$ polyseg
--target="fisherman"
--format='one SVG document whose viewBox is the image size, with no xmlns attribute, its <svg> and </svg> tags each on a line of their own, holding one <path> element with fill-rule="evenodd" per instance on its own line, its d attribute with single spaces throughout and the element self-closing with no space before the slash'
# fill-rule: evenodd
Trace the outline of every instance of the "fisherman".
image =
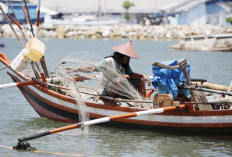
<svg viewBox="0 0 232 157">
<path fill-rule="evenodd" d="M 106 66 L 109 70 L 111 67 L 114 68 L 121 73 L 120 74 L 129 76 L 128 81 L 132 84 L 135 89 L 139 91 L 141 95 L 145 97 L 146 93 L 145 82 L 147 82 L 149 86 L 151 85 L 151 81 L 150 80 L 146 75 L 142 74 L 134 73 L 131 68 L 129 64 L 130 62 L 130 58 L 133 58 L 138 59 L 138 57 L 132 45 L 132 41 L 130 41 L 126 43 L 118 46 L 112 47 L 114 51 L 113 55 L 105 57 L 103 60 L 98 63 L 93 66 L 95 67 L 87 67 L 74 69 L 71 71 L 87 72 L 102 71 L 100 72 L 104 73 L 102 77 L 113 77 L 108 75 L 110 75 L 110 74 L 106 72 Z M 113 91 L 118 89 L 114 89 L 110 91 L 108 91 L 107 84 L 104 79 L 100 79 L 100 84 L 104 84 L 103 87 L 102 95 L 106 95 L 118 97 L 117 96 L 119 95 L 114 93 L 116 92 Z M 119 79 L 116 83 L 121 83 Z"/>
<path fill-rule="evenodd" d="M 150 80 L 146 75 L 135 73 L 132 70 L 129 64 L 130 62 L 130 58 L 133 58 L 138 59 L 138 57 L 132 45 L 132 43 L 130 40 L 129 42 L 118 46 L 113 47 L 114 52 L 112 56 L 104 57 L 106 58 L 94 66 L 99 71 L 101 71 L 101 67 L 106 65 L 110 65 L 120 72 L 121 72 L 122 75 L 127 75 L 129 76 L 128 81 L 133 85 L 135 89 L 139 91 L 141 95 L 145 97 L 146 95 L 145 81 L 146 82 L 147 82 L 149 86 L 151 85 L 151 81 Z M 109 92 L 109 90 L 107 94 L 113 96 L 114 94 L 113 92 Z"/>
</svg>

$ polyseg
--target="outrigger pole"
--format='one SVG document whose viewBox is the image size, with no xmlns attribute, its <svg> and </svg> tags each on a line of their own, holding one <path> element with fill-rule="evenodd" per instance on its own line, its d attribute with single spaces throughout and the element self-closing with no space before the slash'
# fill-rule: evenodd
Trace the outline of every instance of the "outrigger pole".
<svg viewBox="0 0 232 157">
<path fill-rule="evenodd" d="M 188 106 L 186 105 L 182 105 L 178 106 L 173 106 L 161 108 L 145 110 L 144 111 L 134 112 L 118 115 L 111 116 L 107 117 L 100 118 L 88 121 L 78 123 L 58 128 L 52 130 L 46 131 L 32 135 L 25 137 L 20 138 L 18 139 L 18 143 L 17 145 L 13 147 L 13 149 L 20 150 L 37 150 L 33 147 L 31 147 L 28 141 L 34 139 L 35 139 L 52 134 L 60 132 L 77 128 L 83 128 L 83 127 L 101 123 L 103 123 L 116 120 L 119 119 L 123 119 L 128 118 L 141 116 L 146 115 L 162 113 L 166 111 L 170 111 L 178 109 L 184 109 Z"/>
</svg>

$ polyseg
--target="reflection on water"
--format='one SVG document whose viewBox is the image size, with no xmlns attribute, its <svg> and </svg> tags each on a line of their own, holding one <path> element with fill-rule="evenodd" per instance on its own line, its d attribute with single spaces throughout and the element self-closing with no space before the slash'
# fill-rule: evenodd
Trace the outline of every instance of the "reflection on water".
<svg viewBox="0 0 232 157">
<path fill-rule="evenodd" d="M 117 128 L 106 126 L 91 126 L 87 135 L 80 129 L 76 129 L 51 135 L 30 141 L 30 144 L 39 150 L 54 151 L 68 153 L 82 154 L 86 156 L 117 156 L 133 157 L 136 156 L 198 156 L 232 156 L 231 152 L 232 142 L 231 138 L 196 136 L 177 135 L 171 134 L 165 134 L 147 130 L 137 130 L 121 128 Z M 220 52 L 198 52 L 170 51 L 169 46 L 176 42 L 134 41 L 133 43 L 140 59 L 138 60 L 131 59 L 131 66 L 135 72 L 144 73 L 148 75 L 152 75 L 151 68 L 151 64 L 155 61 L 170 60 L 186 58 L 190 64 L 191 68 L 191 77 L 198 78 L 208 79 L 209 82 L 218 83 L 229 85 L 232 78 L 232 53 Z M 0 145 L 14 146 L 17 142 L 17 138 L 43 131 L 52 129 L 63 126 L 68 124 L 54 122 L 38 116 L 38 115 L 27 102 L 18 89 L 14 88 L 0 90 L 1 99 L 0 100 L 0 127 Z M 71 40 L 43 39 L 47 47 L 46 52 L 46 58 L 48 69 L 53 72 L 54 68 L 64 56 L 76 54 L 75 56 L 81 55 L 82 59 L 88 60 L 88 56 L 83 54 L 91 54 L 91 59 L 97 56 L 96 61 L 112 54 L 111 47 L 126 42 L 119 40 Z M 15 39 L 2 38 L 8 47 L 0 50 L 5 52 L 12 60 L 17 54 L 20 51 Z M 0 152 L 1 156 L 28 156 L 33 157 L 42 155 L 29 152 L 21 152 L 5 149 L 0 147 Z M 0 84 L 8 83 L 13 81 L 5 74 L 5 70 L 0 71 Z M 4 66 L 1 63 L 0 69 Z M 43 155 L 46 156 L 55 156 L 53 155 Z"/>
</svg>

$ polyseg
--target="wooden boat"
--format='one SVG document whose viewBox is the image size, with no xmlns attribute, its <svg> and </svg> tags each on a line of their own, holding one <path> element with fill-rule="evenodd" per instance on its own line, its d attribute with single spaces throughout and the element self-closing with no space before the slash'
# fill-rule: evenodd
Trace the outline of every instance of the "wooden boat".
<svg viewBox="0 0 232 157">
<path fill-rule="evenodd" d="M 163 113 L 158 114 L 146 115 L 138 117 L 119 119 L 115 121 L 107 123 L 117 126 L 119 125 L 129 127 L 147 129 L 157 131 L 161 130 L 165 132 L 178 132 L 182 134 L 185 133 L 197 133 L 201 135 L 204 134 L 210 135 L 211 133 L 215 134 L 224 135 L 232 135 L 232 109 L 214 109 L 202 110 L 198 110 L 194 109 L 193 103 L 189 102 L 190 103 L 185 103 L 187 108 L 183 110 L 168 111 Z M 77 103 L 75 99 L 71 97 L 58 92 L 39 84 L 35 84 L 30 86 L 23 86 L 19 87 L 19 89 L 28 102 L 40 116 L 55 121 L 63 122 L 68 123 L 73 123 L 78 122 L 79 119 L 77 107 L 76 108 Z M 149 109 L 146 108 L 123 106 L 123 102 L 117 102 L 112 100 L 100 98 L 92 92 L 92 94 L 85 93 L 81 93 L 81 96 L 84 98 L 87 112 L 90 118 L 91 119 L 95 119 L 108 116 L 124 114 L 132 112 L 136 112 Z M 1 53 L 0 56 L 0 60 L 4 65 L 9 67 L 8 74 L 15 82 L 24 82 L 32 79 L 22 72 L 17 72 L 10 68 L 10 61 L 5 54 Z M 181 101 L 177 101 L 176 105 L 181 103 Z M 150 105 L 153 106 L 152 100 Z M 167 106 L 172 104 L 166 104 Z"/>
<path fill-rule="evenodd" d="M 182 38 L 179 42 L 180 43 L 171 46 L 171 49 L 185 50 L 196 51 L 232 51 L 232 34 L 219 34 L 219 35 L 201 36 L 195 36 Z"/>
</svg>

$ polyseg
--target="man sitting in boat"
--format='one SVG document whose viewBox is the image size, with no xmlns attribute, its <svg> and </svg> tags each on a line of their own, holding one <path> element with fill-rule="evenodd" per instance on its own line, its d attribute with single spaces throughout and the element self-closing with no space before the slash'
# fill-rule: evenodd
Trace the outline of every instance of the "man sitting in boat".
<svg viewBox="0 0 232 157">
<path fill-rule="evenodd" d="M 133 72 L 129 64 L 130 60 L 130 58 L 133 58 L 138 59 L 138 57 L 130 41 L 130 42 L 117 46 L 113 47 L 112 49 L 115 51 L 113 55 L 111 56 L 105 57 L 105 59 L 95 65 L 96 70 L 101 71 L 101 68 L 107 65 L 107 66 L 111 66 L 118 70 L 122 75 L 127 75 L 129 76 L 128 80 L 134 87 L 137 90 L 141 93 L 141 95 L 145 97 L 146 96 L 146 92 L 145 83 L 146 81 L 150 87 L 151 83 L 150 80 L 146 75 L 135 73 Z M 109 91 L 103 90 L 103 94 L 107 95 L 114 96 L 115 93 L 111 91 Z M 120 83 L 120 79 L 118 82 Z"/>
<path fill-rule="evenodd" d="M 87 73 L 97 71 L 102 72 L 100 79 L 100 84 L 103 89 L 102 91 L 102 95 L 105 95 L 117 97 L 122 97 L 118 95 L 116 91 L 117 89 L 113 87 L 119 87 L 117 85 L 121 84 L 123 80 L 119 78 L 117 74 L 119 74 L 123 79 L 125 74 L 129 76 L 127 80 L 131 83 L 136 90 L 138 90 L 141 95 L 145 97 L 146 93 L 145 82 L 147 82 L 149 86 L 151 85 L 151 81 L 150 80 L 146 75 L 135 73 L 132 70 L 129 64 L 130 60 L 130 58 L 133 58 L 138 59 L 138 57 L 130 41 L 130 42 L 117 46 L 113 47 L 114 53 L 113 55 L 105 57 L 103 60 L 96 64 L 92 67 L 88 67 L 73 69 L 72 68 L 73 73 L 74 71 L 79 72 L 83 72 Z M 115 84 L 111 88 L 109 84 L 110 84 Z M 115 75 L 113 71 L 119 72 Z"/>
</svg>

